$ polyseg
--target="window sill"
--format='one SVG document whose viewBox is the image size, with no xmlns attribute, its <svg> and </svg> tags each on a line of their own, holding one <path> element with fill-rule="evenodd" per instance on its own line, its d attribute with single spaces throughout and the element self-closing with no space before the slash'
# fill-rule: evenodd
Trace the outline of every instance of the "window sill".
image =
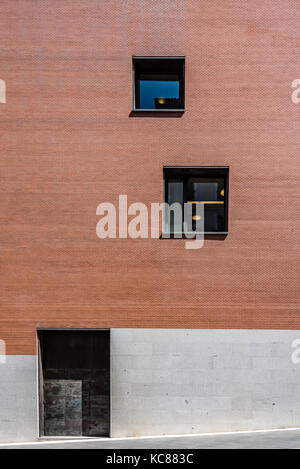
<svg viewBox="0 0 300 469">
<path fill-rule="evenodd" d="M 131 113 L 132 112 L 185 112 L 185 109 L 183 108 L 181 109 L 132 109 Z"/>
<path fill-rule="evenodd" d="M 230 233 L 228 231 L 220 232 L 214 232 L 216 231 L 208 232 L 196 232 L 192 231 L 194 232 L 183 233 L 185 232 L 178 232 L 174 233 L 166 232 L 162 232 L 161 237 L 166 239 L 169 237 L 182 236 L 180 237 L 185 238 L 186 236 L 190 236 L 194 235 L 194 236 L 199 234 L 208 235 L 215 235 L 226 236 Z"/>
<path fill-rule="evenodd" d="M 174 117 L 180 117 L 184 114 L 185 110 L 186 109 L 132 109 L 132 110 L 129 115 L 130 117 L 139 116 L 153 117 L 156 116 L 165 117 L 169 116 Z"/>
</svg>

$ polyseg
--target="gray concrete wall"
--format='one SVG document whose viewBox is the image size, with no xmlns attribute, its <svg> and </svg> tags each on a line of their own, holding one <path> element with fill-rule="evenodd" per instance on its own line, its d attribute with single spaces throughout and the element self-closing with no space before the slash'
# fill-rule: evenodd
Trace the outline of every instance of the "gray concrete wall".
<svg viewBox="0 0 300 469">
<path fill-rule="evenodd" d="M 300 426 L 300 366 L 292 363 L 291 356 L 293 351 L 291 344 L 293 340 L 300 337 L 300 331 L 224 330 L 170 330 L 148 329 L 111 329 L 112 380 L 112 437 L 129 436 L 245 430 Z"/>
<path fill-rule="evenodd" d="M 37 389 L 37 356 L 29 356 L 15 355 L 15 356 L 5 356 L 5 363 L 0 363 L 0 441 L 20 441 L 37 439 L 38 434 L 38 412 Z"/>
<path fill-rule="evenodd" d="M 111 436 L 128 436 L 193 433 L 261 429 L 285 427 L 300 427 L 300 366 L 292 363 L 292 341 L 300 337 L 300 331 L 190 330 L 129 329 L 111 329 L 111 388 L 112 395 Z M 38 435 L 37 360 L 36 356 L 7 356 L 5 364 L 0 363 L 0 441 L 11 441 L 34 440 Z"/>
</svg>

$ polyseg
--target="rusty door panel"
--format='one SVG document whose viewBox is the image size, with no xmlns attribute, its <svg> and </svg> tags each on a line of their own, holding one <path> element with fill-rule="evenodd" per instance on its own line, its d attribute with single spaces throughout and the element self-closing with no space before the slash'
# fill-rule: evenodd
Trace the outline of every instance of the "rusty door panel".
<svg viewBox="0 0 300 469">
<path fill-rule="evenodd" d="M 82 380 L 47 379 L 44 382 L 44 407 L 45 411 L 44 434 L 47 436 L 82 436 Z"/>
</svg>

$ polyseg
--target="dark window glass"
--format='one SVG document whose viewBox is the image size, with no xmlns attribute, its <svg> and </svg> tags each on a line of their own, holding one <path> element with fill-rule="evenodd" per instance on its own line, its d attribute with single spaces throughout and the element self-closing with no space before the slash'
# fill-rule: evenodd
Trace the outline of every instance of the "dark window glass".
<svg viewBox="0 0 300 469">
<path fill-rule="evenodd" d="M 204 221 L 205 231 L 210 232 L 225 231 L 225 227 L 224 218 L 225 214 L 224 205 L 224 190 L 225 182 L 224 178 L 217 179 L 193 178 L 187 178 L 188 203 L 193 203 L 193 212 L 197 203 L 205 204 L 204 205 L 205 220 Z M 195 229 L 194 224 L 193 222 L 193 229 Z"/>
<path fill-rule="evenodd" d="M 179 103 L 175 102 L 179 100 L 179 81 L 167 81 L 145 80 L 140 80 L 140 108 L 149 109 L 157 109 L 162 108 L 162 105 L 167 103 L 172 106 L 176 104 L 177 108 Z"/>
<path fill-rule="evenodd" d="M 183 185 L 182 181 L 170 180 L 168 183 L 168 201 L 169 205 L 171 205 L 175 203 L 179 203 L 182 208 L 183 198 Z M 175 222 L 174 212 L 172 210 L 170 213 L 170 230 L 172 233 L 177 232 L 181 232 L 182 230 L 182 224 L 176 225 Z"/>
<path fill-rule="evenodd" d="M 192 205 L 192 223 L 188 223 L 188 226 L 192 226 L 194 232 L 196 229 L 196 219 L 197 221 L 196 210 L 197 204 L 204 204 L 204 231 L 207 233 L 227 232 L 228 228 L 227 220 L 228 216 L 228 167 L 222 167 L 218 168 L 212 167 L 183 168 L 173 167 L 164 168 L 165 188 L 165 201 L 170 205 L 175 202 L 180 202 L 183 208 L 185 203 Z M 180 231 L 177 226 L 175 230 L 171 217 L 170 232 L 173 233 Z M 182 219 L 187 222 L 189 221 L 184 219 L 184 212 Z"/>
<path fill-rule="evenodd" d="M 135 89 L 135 100 L 134 105 L 135 109 L 154 110 L 170 110 L 174 109 L 183 110 L 184 106 L 184 58 L 133 58 L 133 63 L 135 79 L 134 85 Z"/>
</svg>

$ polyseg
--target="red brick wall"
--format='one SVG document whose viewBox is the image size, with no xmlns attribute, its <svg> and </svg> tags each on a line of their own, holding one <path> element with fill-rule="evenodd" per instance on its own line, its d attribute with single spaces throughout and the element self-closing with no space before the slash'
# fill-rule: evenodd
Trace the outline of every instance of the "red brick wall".
<svg viewBox="0 0 300 469">
<path fill-rule="evenodd" d="M 36 352 L 36 327 L 152 327 L 187 328 L 300 328 L 299 295 L 299 232 L 300 106 L 291 102 L 291 82 L 300 76 L 300 4 L 291 0 L 123 0 L 2 0 L 0 8 L 0 78 L 7 82 L 7 104 L 0 104 L 1 243 L 0 338 L 6 340 L 9 354 L 30 354 Z M 230 165 L 229 236 L 224 240 L 206 240 L 204 248 L 195 252 L 184 249 L 184 240 L 99 240 L 95 234 L 97 205 L 104 201 L 116 202 L 119 194 L 128 194 L 129 202 L 162 202 L 162 165 Z M 186 55 L 186 113 L 180 118 L 129 117 L 132 105 L 131 55 Z"/>
</svg>

